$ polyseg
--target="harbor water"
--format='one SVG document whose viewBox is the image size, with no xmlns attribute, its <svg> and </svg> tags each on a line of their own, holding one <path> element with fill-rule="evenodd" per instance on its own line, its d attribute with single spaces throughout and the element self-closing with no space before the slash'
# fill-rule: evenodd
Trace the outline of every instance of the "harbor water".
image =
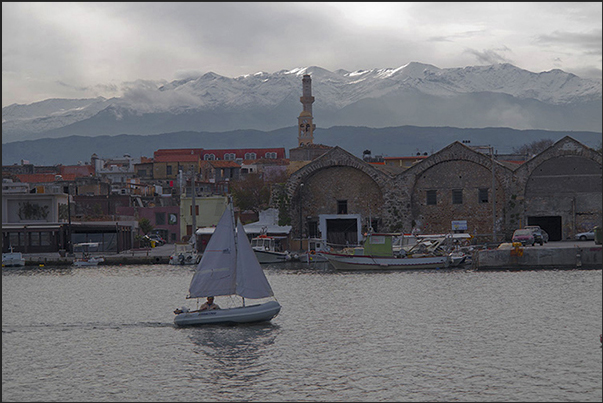
<svg viewBox="0 0 603 403">
<path fill-rule="evenodd" d="M 174 309 L 183 305 L 195 306 L 194 301 L 185 300 L 194 266 L 134 265 L 86 267 L 50 267 L 2 268 L 2 401 L 110 401 L 115 402 L 184 401 L 409 401 L 602 402 L 602 270 L 467 271 L 462 269 L 339 274 L 325 264 L 282 263 L 263 267 L 283 310 L 270 323 L 179 328 L 173 326 Z M 230 303 L 217 298 L 218 305 Z"/>
</svg>

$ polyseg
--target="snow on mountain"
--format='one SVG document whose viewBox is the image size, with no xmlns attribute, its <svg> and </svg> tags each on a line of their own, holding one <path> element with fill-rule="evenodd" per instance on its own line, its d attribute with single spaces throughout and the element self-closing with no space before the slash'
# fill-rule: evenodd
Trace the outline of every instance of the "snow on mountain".
<svg viewBox="0 0 603 403">
<path fill-rule="evenodd" d="M 465 127 L 504 125 L 521 129 L 530 128 L 555 129 L 558 124 L 551 117 L 568 115 L 559 121 L 568 126 L 561 129 L 600 130 L 601 83 L 556 70 L 535 73 L 507 64 L 441 69 L 432 65 L 414 62 L 400 67 L 353 71 L 337 70 L 333 72 L 316 66 L 298 68 L 271 73 L 261 72 L 230 78 L 211 72 L 195 77 L 169 82 L 137 81 L 121 97 L 109 99 L 100 98 L 75 100 L 51 99 L 27 105 L 11 105 L 2 109 L 2 141 L 6 142 L 44 137 L 60 137 L 72 134 L 90 135 L 131 133 L 136 134 L 153 134 L 178 130 L 218 130 L 246 129 L 271 130 L 294 124 L 300 111 L 301 79 L 304 74 L 312 75 L 313 109 L 317 124 L 357 125 L 361 114 L 366 125 L 393 126 L 402 124 L 429 125 L 458 125 L 459 114 Z M 600 112 L 592 119 L 588 118 L 598 106 Z M 375 118 L 362 114 L 372 109 Z M 580 115 L 571 121 L 577 107 Z M 437 116 L 436 120 L 430 121 L 430 116 Z"/>
</svg>

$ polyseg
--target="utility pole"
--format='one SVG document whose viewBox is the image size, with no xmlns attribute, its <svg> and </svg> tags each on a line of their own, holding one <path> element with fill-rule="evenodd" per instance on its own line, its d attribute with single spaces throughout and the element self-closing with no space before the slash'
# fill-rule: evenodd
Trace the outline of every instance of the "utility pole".
<svg viewBox="0 0 603 403">
<path fill-rule="evenodd" d="M 192 236 L 191 234 L 193 248 L 196 249 L 196 205 L 195 201 L 196 187 L 196 176 L 195 172 L 191 169 L 192 175 L 191 174 L 192 194 Z"/>
<path fill-rule="evenodd" d="M 493 217 L 493 225 L 492 230 L 493 242 L 496 243 L 496 190 L 495 171 L 494 148 L 493 146 L 489 146 L 491 155 L 491 161 L 492 167 L 491 165 L 492 177 L 492 205 L 493 209 L 492 213 Z"/>
<path fill-rule="evenodd" d="M 299 246 L 300 252 L 302 249 L 303 227 L 303 202 L 302 193 L 304 185 L 304 183 L 300 183 L 299 192 L 300 213 L 299 220 L 299 240 L 300 248 Z"/>
</svg>

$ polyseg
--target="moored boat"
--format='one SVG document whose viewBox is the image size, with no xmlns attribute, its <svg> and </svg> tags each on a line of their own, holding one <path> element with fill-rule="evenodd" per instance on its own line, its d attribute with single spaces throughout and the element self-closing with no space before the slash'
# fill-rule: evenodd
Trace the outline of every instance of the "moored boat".
<svg viewBox="0 0 603 403">
<path fill-rule="evenodd" d="M 170 255 L 169 264 L 174 265 L 195 265 L 199 263 L 200 257 L 195 248 L 193 244 L 186 242 L 181 243 L 176 243 L 174 253 Z"/>
<path fill-rule="evenodd" d="M 73 245 L 74 249 L 79 249 L 82 251 L 82 255 L 80 257 L 76 257 L 73 262 L 73 266 L 96 266 L 100 263 L 104 262 L 106 260 L 102 257 L 98 256 L 92 256 L 90 253 L 90 248 L 97 249 L 100 243 L 96 242 L 87 242 L 85 243 L 78 243 Z"/>
<path fill-rule="evenodd" d="M 334 252 L 320 252 L 333 266 L 337 270 L 345 271 L 354 270 L 399 270 L 426 269 L 449 268 L 451 261 L 449 254 L 423 253 L 404 253 L 394 254 L 392 246 L 394 238 L 400 236 L 400 234 L 384 233 L 369 233 L 362 247 L 348 249 L 338 253 Z"/>
<path fill-rule="evenodd" d="M 20 267 L 25 266 L 25 260 L 21 252 L 15 252 L 12 246 L 10 246 L 10 251 L 2 254 L 2 267 Z"/>
<path fill-rule="evenodd" d="M 96 266 L 100 263 L 104 262 L 104 258 L 102 257 L 91 256 L 86 254 L 85 253 L 82 257 L 76 258 L 74 260 L 73 265 L 76 266 Z"/>
<path fill-rule="evenodd" d="M 288 252 L 284 251 L 278 251 L 276 247 L 276 242 L 274 238 L 263 234 L 256 237 L 251 240 L 251 246 L 260 264 L 261 263 L 274 263 L 290 261 L 292 258 Z"/>
</svg>

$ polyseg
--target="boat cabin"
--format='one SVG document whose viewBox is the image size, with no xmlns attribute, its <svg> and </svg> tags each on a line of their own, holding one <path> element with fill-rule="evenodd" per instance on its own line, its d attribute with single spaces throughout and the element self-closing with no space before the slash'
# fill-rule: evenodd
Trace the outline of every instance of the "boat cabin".
<svg viewBox="0 0 603 403">
<path fill-rule="evenodd" d="M 251 240 L 251 247 L 257 250 L 276 251 L 277 247 L 274 238 L 265 235 L 261 235 L 256 237 Z"/>
</svg>

